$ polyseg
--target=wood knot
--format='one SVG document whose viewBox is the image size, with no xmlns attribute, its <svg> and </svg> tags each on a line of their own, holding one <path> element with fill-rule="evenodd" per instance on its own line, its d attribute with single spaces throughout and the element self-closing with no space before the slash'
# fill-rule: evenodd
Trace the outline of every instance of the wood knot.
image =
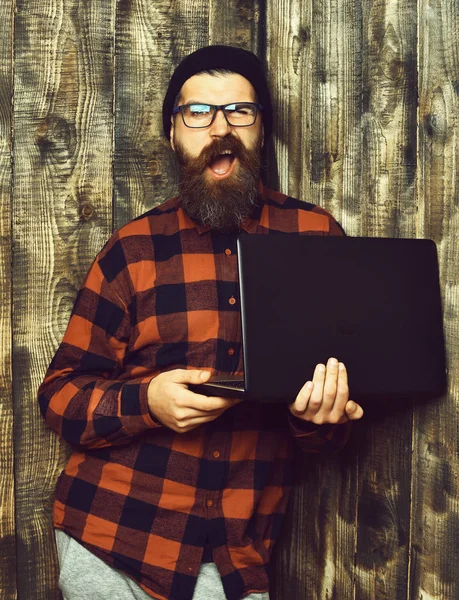
<svg viewBox="0 0 459 600">
<path fill-rule="evenodd" d="M 153 159 L 148 162 L 148 169 L 151 176 L 156 176 L 161 174 L 161 170 L 159 162 L 157 160 Z"/>
<path fill-rule="evenodd" d="M 63 118 L 57 116 L 49 115 L 40 122 L 36 130 L 36 142 L 42 157 L 48 153 L 52 153 L 53 159 L 59 162 L 63 162 L 74 154 L 76 142 L 76 135 L 75 124 L 70 122 Z"/>
<path fill-rule="evenodd" d="M 94 208 L 89 204 L 84 204 L 81 208 L 80 213 L 81 217 L 86 221 L 87 221 L 93 216 L 94 212 Z"/>
<path fill-rule="evenodd" d="M 295 74 L 299 74 L 299 64 L 302 52 L 307 45 L 310 41 L 311 36 L 309 28 L 300 28 L 298 35 L 293 36 L 292 47 L 292 57 L 293 67 Z"/>
<path fill-rule="evenodd" d="M 242 20 L 253 21 L 253 7 L 251 2 L 247 2 L 247 0 L 238 0 L 237 7 L 238 14 L 240 19 Z"/>
</svg>

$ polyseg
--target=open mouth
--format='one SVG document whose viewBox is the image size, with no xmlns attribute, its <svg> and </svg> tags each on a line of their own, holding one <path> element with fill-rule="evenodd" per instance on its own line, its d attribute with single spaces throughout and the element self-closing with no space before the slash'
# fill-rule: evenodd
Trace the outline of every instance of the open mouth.
<svg viewBox="0 0 459 600">
<path fill-rule="evenodd" d="M 230 150 L 218 155 L 211 161 L 209 165 L 209 169 L 219 178 L 224 178 L 230 175 L 233 170 L 235 161 L 235 157 Z"/>
</svg>

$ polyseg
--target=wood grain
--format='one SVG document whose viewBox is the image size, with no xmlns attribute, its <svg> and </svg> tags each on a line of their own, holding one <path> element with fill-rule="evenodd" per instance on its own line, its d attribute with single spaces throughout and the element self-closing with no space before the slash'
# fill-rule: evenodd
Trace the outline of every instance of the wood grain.
<svg viewBox="0 0 459 600">
<path fill-rule="evenodd" d="M 95 254 L 107 239 L 111 226 L 112 180 L 112 59 L 113 6 L 102 1 L 87 2 L 64 0 L 49 2 L 44 12 L 43 3 L 21 0 L 16 3 L 15 34 L 15 128 L 13 232 L 14 236 L 13 279 L 14 329 L 14 384 L 17 535 L 18 543 L 18 597 L 48 600 L 61 597 L 56 586 L 56 563 L 51 518 L 51 502 L 57 477 L 64 463 L 66 450 L 46 427 L 39 411 L 35 393 L 62 336 L 80 283 Z"/>
<path fill-rule="evenodd" d="M 388 0 L 364 5 L 364 30 L 369 33 L 365 38 L 363 50 L 363 69 L 365 84 L 363 99 L 363 147 L 365 162 L 362 167 L 362 197 L 361 201 L 362 219 L 361 235 L 399 237 L 413 237 L 416 233 L 416 198 L 415 194 L 417 129 L 416 124 L 417 84 L 416 49 L 417 37 L 417 5 L 415 1 Z"/>
<path fill-rule="evenodd" d="M 355 543 L 354 531 L 356 518 L 355 444 L 350 443 L 346 450 L 333 457 L 329 456 L 319 457 L 298 455 L 295 469 L 296 479 L 281 537 L 275 550 L 273 562 L 271 599 L 276 600 L 328 600 L 334 598 L 353 598 L 353 558 Z"/>
<path fill-rule="evenodd" d="M 411 413 L 409 405 L 406 411 L 389 410 L 387 414 L 378 413 L 372 423 L 367 416 L 366 425 L 360 428 L 358 528 L 356 555 L 355 561 L 356 597 L 361 598 L 383 599 L 407 597 L 410 524 L 411 442 Z"/>
<path fill-rule="evenodd" d="M 162 100 L 175 60 L 175 45 L 173 41 L 177 35 L 185 48 L 191 46 L 190 31 L 195 32 L 198 40 L 206 41 L 208 34 L 208 18 L 205 13 L 197 14 L 186 26 L 186 18 L 192 15 L 181 15 L 182 2 L 176 7 L 166 0 L 152 3 L 139 0 L 118 2 L 116 17 L 115 120 L 114 180 L 115 184 L 114 211 L 114 224 L 117 228 L 175 193 L 174 162 L 167 141 L 162 134 Z"/>
<path fill-rule="evenodd" d="M 364 82 L 362 132 L 364 159 L 362 163 L 362 201 L 361 234 L 386 237 L 415 237 L 416 111 L 417 78 L 415 61 L 417 6 L 415 1 L 404 2 L 390 0 L 385 2 L 365 3 L 363 17 L 365 35 L 363 45 L 363 70 Z M 407 404 L 396 411 L 391 405 L 385 413 L 378 411 L 362 430 L 359 464 L 359 494 L 356 563 L 356 597 L 373 599 L 406 598 L 409 587 L 410 493 L 412 466 L 411 462 L 412 430 L 412 404 Z"/>
<path fill-rule="evenodd" d="M 12 2 L 2 2 L 0 6 L 0 279 L 1 283 L 0 290 L 0 475 L 0 597 L 5 600 L 13 600 L 17 599 L 16 588 L 16 558 L 14 478 L 12 371 L 11 276 L 11 249 L 12 245 L 11 230 L 11 195 L 12 183 L 11 162 L 12 140 L 12 74 L 13 6 Z"/>
<path fill-rule="evenodd" d="M 418 201 L 419 207 L 418 228 L 420 235 L 435 239 L 439 252 L 448 360 L 449 390 L 442 400 L 417 412 L 414 424 L 415 439 L 413 462 L 416 468 L 416 475 L 413 479 L 412 499 L 413 505 L 411 583 L 411 598 L 428 598 L 434 600 L 459 598 L 458 540 L 459 536 L 459 462 L 457 441 L 459 422 L 458 416 L 459 396 L 459 210 L 458 202 L 459 178 L 459 110 L 458 91 L 459 71 L 459 49 L 457 43 L 459 32 L 459 2 L 432 1 L 419 3 L 423 17 L 419 41 L 419 172 Z"/>
<path fill-rule="evenodd" d="M 312 201 L 325 207 L 341 221 L 349 234 L 355 234 L 359 223 L 361 197 L 360 178 L 363 167 L 363 150 L 361 141 L 362 97 L 363 76 L 362 69 L 363 31 L 363 9 L 360 2 L 340 2 L 330 0 L 326 2 L 313 2 L 311 38 L 311 94 L 309 107 L 311 128 L 310 150 L 311 154 L 310 170 L 311 192 Z"/>
<path fill-rule="evenodd" d="M 264 58 L 264 32 L 261 20 L 265 14 L 261 11 L 265 8 L 260 0 L 231 0 L 224 3 L 210 2 L 209 11 L 209 44 L 215 44 L 234 45 L 251 51 Z"/>
<path fill-rule="evenodd" d="M 184 1 L 171 3 L 165 0 L 153 3 L 140 0 L 118 3 L 116 26 L 115 169 L 115 198 L 114 211 L 116 228 L 176 193 L 176 173 L 175 160 L 162 130 L 162 104 L 167 85 L 174 68 L 181 58 L 191 51 L 209 43 L 209 5 L 204 2 L 191 2 Z"/>
<path fill-rule="evenodd" d="M 311 51 L 312 3 L 282 1 L 281 3 L 267 2 L 266 27 L 266 56 L 267 74 L 274 106 L 274 128 L 272 146 L 272 151 L 269 157 L 269 170 L 266 178 L 268 185 L 305 200 L 312 201 L 310 185 L 311 151 L 311 117 L 309 108 L 312 91 L 311 68 Z"/>
</svg>

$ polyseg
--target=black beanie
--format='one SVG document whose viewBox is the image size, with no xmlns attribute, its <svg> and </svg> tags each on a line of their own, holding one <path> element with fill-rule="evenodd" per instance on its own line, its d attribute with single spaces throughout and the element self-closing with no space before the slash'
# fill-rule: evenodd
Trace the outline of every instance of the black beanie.
<svg viewBox="0 0 459 600">
<path fill-rule="evenodd" d="M 272 129 L 272 108 L 269 90 L 262 65 L 256 55 L 249 51 L 231 46 L 214 45 L 202 48 L 185 57 L 175 70 L 170 81 L 163 103 L 163 128 L 165 136 L 169 140 L 171 124 L 171 117 L 175 100 L 183 85 L 190 77 L 203 71 L 215 69 L 226 69 L 242 75 L 251 83 L 263 108 L 262 113 L 265 143 L 269 139 Z"/>
</svg>

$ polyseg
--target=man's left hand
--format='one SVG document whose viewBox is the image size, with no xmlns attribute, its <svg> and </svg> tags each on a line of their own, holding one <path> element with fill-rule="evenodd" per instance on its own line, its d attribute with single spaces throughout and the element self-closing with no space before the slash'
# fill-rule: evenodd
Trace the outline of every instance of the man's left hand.
<svg viewBox="0 0 459 600">
<path fill-rule="evenodd" d="M 361 406 L 349 399 L 348 377 L 345 365 L 334 358 L 330 358 L 326 365 L 318 364 L 315 369 L 312 382 L 307 382 L 300 391 L 294 403 L 289 406 L 291 414 L 302 420 L 319 425 L 326 424 L 340 424 L 350 420 L 359 420 L 363 415 L 363 410 Z"/>
</svg>

